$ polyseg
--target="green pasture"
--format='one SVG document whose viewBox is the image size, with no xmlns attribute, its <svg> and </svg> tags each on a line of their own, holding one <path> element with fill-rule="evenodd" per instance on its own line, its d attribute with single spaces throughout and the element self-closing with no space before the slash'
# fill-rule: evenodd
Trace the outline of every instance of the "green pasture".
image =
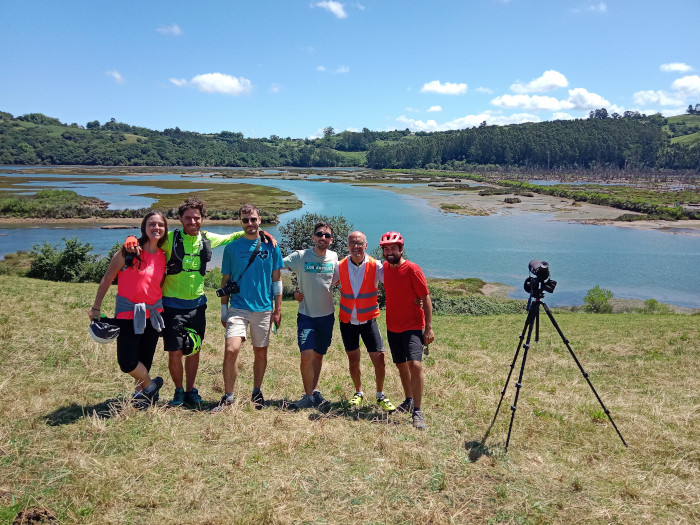
<svg viewBox="0 0 700 525">
<path fill-rule="evenodd" d="M 235 405 L 222 413 L 165 407 L 173 389 L 160 343 L 151 372 L 166 378 L 160 403 L 149 411 L 138 411 L 124 404 L 134 386 L 116 364 L 115 345 L 98 345 L 87 335 L 87 313 L 98 285 L 57 283 L 0 275 L 0 523 L 11 523 L 22 510 L 56 516 L 56 523 L 310 524 L 601 523 L 697 523 L 700 519 L 700 464 L 697 371 L 700 364 L 700 324 L 698 315 L 590 314 L 555 311 L 556 319 L 630 447 L 624 447 L 552 325 L 543 317 L 539 337 L 529 350 L 508 452 L 504 450 L 515 386 L 511 381 L 498 418 L 484 447 L 478 446 L 492 419 L 523 328 L 524 315 L 434 317 L 435 340 L 424 362 L 426 432 L 414 430 L 405 416 L 386 416 L 371 404 L 351 410 L 346 403 L 353 392 L 338 331 L 324 362 L 320 385 L 329 406 L 295 413 L 283 407 L 302 393 L 295 331 L 296 302 L 284 301 L 282 328 L 272 339 L 263 391 L 271 406 L 257 412 L 248 404 L 252 380 L 252 352 L 249 344 L 242 347 Z M 218 300 L 210 289 L 207 336 L 202 351 L 197 385 L 209 408 L 222 394 L 223 329 L 218 320 Z M 395 367 L 388 362 L 385 393 L 398 404 L 402 389 Z M 361 357 L 367 398 L 373 398 L 373 374 L 368 356 Z M 103 303 L 113 305 L 114 289 Z"/>
</svg>

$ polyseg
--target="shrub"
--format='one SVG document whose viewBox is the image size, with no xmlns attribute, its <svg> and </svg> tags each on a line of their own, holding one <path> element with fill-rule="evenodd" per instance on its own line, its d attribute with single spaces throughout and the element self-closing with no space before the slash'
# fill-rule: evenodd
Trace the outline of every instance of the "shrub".
<svg viewBox="0 0 700 525">
<path fill-rule="evenodd" d="M 647 314 L 665 314 L 672 313 L 670 309 L 667 304 L 660 303 L 655 299 L 651 298 L 644 302 L 644 307 L 640 311 Z"/>
<path fill-rule="evenodd" d="M 32 260 L 27 276 L 40 279 L 65 282 L 99 282 L 106 271 L 113 254 L 121 247 L 120 243 L 115 244 L 110 251 L 109 256 L 101 258 L 91 253 L 93 247 L 88 243 L 83 244 L 76 238 L 64 239 L 65 245 L 64 249 L 58 249 L 58 245 L 52 245 L 45 241 L 38 245 L 34 245 L 30 253 Z"/>
<path fill-rule="evenodd" d="M 612 291 L 604 289 L 597 285 L 588 291 L 584 299 L 584 310 L 593 313 L 612 313 L 612 306 L 609 302 L 613 295 Z"/>
</svg>

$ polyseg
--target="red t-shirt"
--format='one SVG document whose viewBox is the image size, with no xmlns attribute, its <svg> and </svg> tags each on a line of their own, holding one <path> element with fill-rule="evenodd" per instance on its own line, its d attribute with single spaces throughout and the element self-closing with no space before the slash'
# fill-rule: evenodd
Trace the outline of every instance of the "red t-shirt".
<svg viewBox="0 0 700 525">
<path fill-rule="evenodd" d="M 414 302 L 416 298 L 426 296 L 429 292 L 425 276 L 418 265 L 410 261 L 406 261 L 397 267 L 391 267 L 387 261 L 383 263 L 384 274 L 384 283 L 386 299 L 386 320 L 387 330 L 393 332 L 403 332 L 409 330 L 422 330 L 425 326 L 424 310 Z"/>
<path fill-rule="evenodd" d="M 161 284 L 165 270 L 166 262 L 164 252 L 159 248 L 155 254 L 148 254 L 145 250 L 141 252 L 141 263 L 137 269 L 130 267 L 118 273 L 118 294 L 134 303 L 144 303 L 152 305 L 162 298 Z M 115 316 L 119 319 L 133 319 L 134 315 L 132 310 L 131 312 L 121 312 Z M 145 316 L 149 317 L 151 312 L 147 311 Z"/>
</svg>

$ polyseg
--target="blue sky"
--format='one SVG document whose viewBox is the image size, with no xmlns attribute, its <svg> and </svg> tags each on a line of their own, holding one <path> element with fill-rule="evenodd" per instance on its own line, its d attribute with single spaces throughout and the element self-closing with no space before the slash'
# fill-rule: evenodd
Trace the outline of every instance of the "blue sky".
<svg viewBox="0 0 700 525">
<path fill-rule="evenodd" d="M 471 127 L 483 122 L 501 124 L 585 117 L 591 109 L 606 107 L 609 112 L 631 110 L 668 115 L 683 113 L 689 104 L 700 103 L 700 38 L 696 29 L 700 14 L 700 0 L 363 0 L 358 2 L 321 0 L 141 1 L 66 0 L 62 1 L 0 0 L 0 110 L 17 115 L 39 111 L 67 123 L 115 120 L 159 130 L 175 127 L 200 133 L 234 131 L 249 137 L 315 137 L 328 125 L 338 131 L 404 129 L 434 131 Z"/>
</svg>

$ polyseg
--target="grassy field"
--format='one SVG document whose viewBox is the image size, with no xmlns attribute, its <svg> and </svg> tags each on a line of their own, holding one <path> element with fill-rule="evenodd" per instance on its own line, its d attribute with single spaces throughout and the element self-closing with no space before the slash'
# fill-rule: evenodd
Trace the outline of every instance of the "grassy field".
<svg viewBox="0 0 700 525">
<path fill-rule="evenodd" d="M 696 379 L 700 358 L 700 317 L 684 315 L 601 315 L 555 312 L 559 324 L 628 443 L 625 449 L 549 321 L 542 318 L 540 340 L 530 348 L 508 454 L 503 452 L 515 387 L 512 382 L 485 448 L 470 458 L 470 447 L 481 440 L 493 416 L 525 320 L 523 316 L 435 317 L 436 339 L 425 362 L 426 390 L 423 406 L 429 428 L 423 432 L 413 429 L 406 416 L 388 418 L 370 406 L 351 411 L 344 402 L 353 394 L 339 335 L 335 336 L 321 375 L 322 392 L 333 403 L 323 409 L 295 413 L 282 409 L 283 401 L 299 398 L 301 390 L 295 335 L 296 303 L 284 302 L 282 330 L 272 339 L 263 390 L 272 406 L 257 412 L 248 404 L 252 380 L 252 353 L 249 345 L 242 350 L 236 405 L 220 414 L 164 407 L 173 390 L 160 344 L 152 372 L 167 378 L 159 407 L 143 412 L 121 404 L 134 385 L 118 370 L 114 345 L 96 345 L 87 334 L 87 315 L 97 284 L 66 284 L 0 276 L 0 363 L 0 523 L 11 523 L 20 511 L 37 507 L 61 523 L 215 524 L 304 523 L 418 524 L 423 523 L 696 523 L 700 522 L 700 394 Z M 211 404 L 221 396 L 223 331 L 218 321 L 218 302 L 212 291 L 208 331 L 197 386 Z M 389 363 L 385 392 L 398 404 L 401 390 L 395 367 Z M 370 360 L 363 355 L 364 386 L 371 399 L 373 388 Z M 113 304 L 113 293 L 103 304 Z"/>
</svg>

